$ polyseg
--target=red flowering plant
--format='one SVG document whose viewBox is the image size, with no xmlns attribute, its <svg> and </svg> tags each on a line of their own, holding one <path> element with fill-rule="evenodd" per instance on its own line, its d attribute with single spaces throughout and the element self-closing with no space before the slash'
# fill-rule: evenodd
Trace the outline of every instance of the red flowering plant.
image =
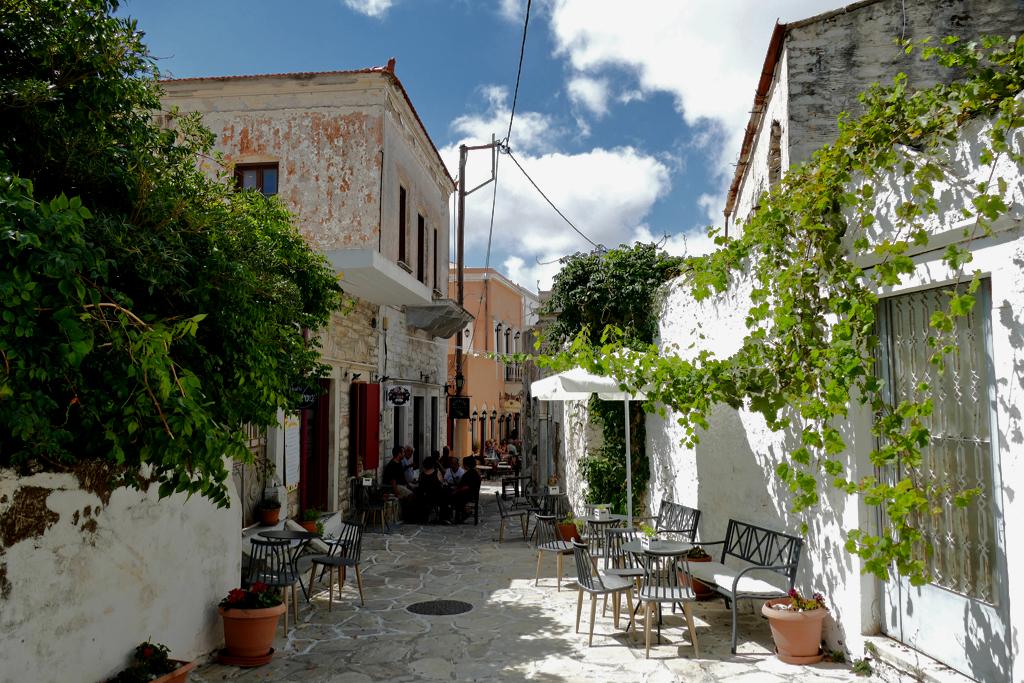
<svg viewBox="0 0 1024 683">
<path fill-rule="evenodd" d="M 145 642 L 138 645 L 135 650 L 134 663 L 128 668 L 120 672 L 110 683 L 146 683 L 171 672 L 183 665 L 179 662 L 170 662 L 169 657 L 169 649 L 164 645 Z"/>
<path fill-rule="evenodd" d="M 773 605 L 774 609 L 785 611 L 810 611 L 820 609 L 828 609 L 826 605 L 824 596 L 819 592 L 814 593 L 810 598 L 804 598 L 800 594 L 794 587 L 788 594 L 790 600 L 789 604 L 782 603 Z"/>
<path fill-rule="evenodd" d="M 238 589 L 231 590 L 226 598 L 221 601 L 218 605 L 226 609 L 260 609 L 278 606 L 282 603 L 282 599 L 276 592 L 272 591 L 262 582 L 255 582 L 248 590 Z"/>
</svg>

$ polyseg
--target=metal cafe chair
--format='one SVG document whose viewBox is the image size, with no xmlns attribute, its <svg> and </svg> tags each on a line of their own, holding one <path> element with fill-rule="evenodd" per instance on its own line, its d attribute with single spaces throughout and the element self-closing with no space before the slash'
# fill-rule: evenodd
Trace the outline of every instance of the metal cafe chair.
<svg viewBox="0 0 1024 683">
<path fill-rule="evenodd" d="M 646 550 L 643 557 L 644 567 L 644 578 L 638 596 L 644 607 L 645 615 L 644 625 L 645 633 L 646 657 L 649 659 L 652 618 L 659 615 L 662 603 L 682 603 L 689 631 L 690 639 L 695 651 L 695 656 L 699 658 L 699 649 L 692 614 L 691 603 L 696 600 L 688 565 L 685 555 L 671 556 L 656 554 Z M 658 635 L 660 643 L 661 624 L 659 618 L 658 627 Z"/>
<path fill-rule="evenodd" d="M 341 533 L 326 555 L 316 555 L 311 558 L 312 566 L 310 580 L 310 588 L 312 588 L 317 566 L 321 565 L 321 580 L 325 571 L 330 570 L 329 587 L 329 611 L 333 611 L 333 601 L 334 575 L 335 569 L 339 568 L 339 598 L 345 581 L 347 567 L 355 566 L 361 604 L 364 604 L 360 567 L 361 555 L 361 543 L 365 524 L 348 520 L 343 520 Z"/>
<path fill-rule="evenodd" d="M 635 622 L 632 618 L 633 606 L 632 595 L 633 583 L 628 579 L 612 575 L 603 574 L 594 570 L 593 560 L 590 556 L 586 544 L 573 541 L 574 559 L 577 571 L 577 582 L 579 591 L 577 611 L 576 630 L 578 634 L 583 602 L 583 593 L 588 593 L 591 597 L 590 626 L 588 646 L 592 645 L 596 611 L 597 597 L 613 595 L 615 628 L 619 626 L 619 607 L 621 594 L 626 593 L 634 641 L 637 640 Z"/>
<path fill-rule="evenodd" d="M 537 515 L 536 521 L 538 540 L 536 546 L 539 553 L 535 586 L 539 585 L 539 580 L 542 561 L 545 553 L 555 553 L 557 560 L 557 585 L 560 592 L 562 574 L 563 554 L 572 551 L 572 545 L 559 537 L 556 525 L 557 518 L 553 516 Z"/>
<path fill-rule="evenodd" d="M 288 630 L 288 588 L 291 587 L 294 619 L 298 623 L 297 606 L 297 599 L 295 584 L 299 582 L 299 574 L 292 562 L 289 551 L 291 544 L 289 540 L 278 539 L 252 538 L 250 559 L 247 571 L 243 581 L 243 586 L 248 587 L 260 582 L 268 586 L 281 588 L 285 607 L 284 617 L 284 628 L 286 635 Z"/>
<path fill-rule="evenodd" d="M 504 504 L 501 493 L 495 492 L 498 509 L 501 519 L 498 542 L 501 543 L 503 539 L 503 532 L 506 519 L 518 517 L 520 520 L 524 538 L 524 541 L 528 540 L 527 532 L 529 513 L 527 510 L 507 510 Z"/>
</svg>

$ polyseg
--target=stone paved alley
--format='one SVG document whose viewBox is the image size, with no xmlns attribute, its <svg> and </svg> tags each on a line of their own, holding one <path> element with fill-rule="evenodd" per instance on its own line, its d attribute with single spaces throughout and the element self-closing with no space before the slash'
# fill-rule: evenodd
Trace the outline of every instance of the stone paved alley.
<svg viewBox="0 0 1024 683">
<path fill-rule="evenodd" d="M 848 665 L 824 663 L 804 668 L 781 663 L 773 655 L 768 621 L 749 612 L 740 626 L 740 653 L 733 657 L 729 651 L 730 617 L 721 600 L 699 603 L 694 609 L 702 658 L 695 661 L 681 615 L 665 615 L 662 645 L 652 644 L 651 659 L 644 659 L 642 631 L 636 644 L 621 630 L 614 630 L 612 617 L 597 617 L 593 647 L 588 649 L 586 633 L 573 633 L 577 594 L 571 577 L 564 581 L 561 592 L 556 590 L 554 556 L 546 557 L 539 588 L 533 586 L 538 554 L 523 539 L 517 519 L 507 522 L 504 543 L 497 543 L 499 521 L 492 486 L 485 486 L 481 493 L 480 525 L 440 526 L 400 525 L 389 535 L 365 534 L 362 570 L 366 603 L 361 607 L 354 575 L 350 574 L 340 600 L 329 613 L 326 586 L 318 583 L 311 605 L 300 600 L 299 627 L 276 639 L 274 660 L 261 668 L 246 670 L 214 664 L 198 668 L 188 678 L 194 683 L 221 681 L 379 683 L 394 681 L 504 681 L 653 683 L 686 682 L 757 683 L 866 680 L 853 675 Z M 411 603 L 439 598 L 462 600 L 474 604 L 470 612 L 455 616 L 416 616 L 405 609 Z M 575 571 L 567 556 L 564 566 L 567 577 Z"/>
</svg>

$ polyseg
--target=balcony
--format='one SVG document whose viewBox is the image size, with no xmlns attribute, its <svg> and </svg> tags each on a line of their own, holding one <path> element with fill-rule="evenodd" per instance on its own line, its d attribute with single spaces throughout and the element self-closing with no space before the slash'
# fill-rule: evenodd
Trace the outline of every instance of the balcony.
<svg viewBox="0 0 1024 683">
<path fill-rule="evenodd" d="M 340 275 L 341 284 L 347 294 L 379 305 L 396 306 L 425 306 L 434 304 L 431 287 L 420 282 L 411 274 L 397 264 L 390 261 L 372 248 L 328 250 L 323 252 L 333 267 Z"/>
</svg>

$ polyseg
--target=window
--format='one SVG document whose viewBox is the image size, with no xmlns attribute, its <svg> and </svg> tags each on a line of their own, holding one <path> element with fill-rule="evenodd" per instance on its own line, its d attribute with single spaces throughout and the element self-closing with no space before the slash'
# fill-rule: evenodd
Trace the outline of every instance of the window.
<svg viewBox="0 0 1024 683">
<path fill-rule="evenodd" d="M 266 196 L 278 194 L 278 164 L 273 162 L 268 164 L 245 164 L 235 166 L 236 187 L 240 190 L 257 190 Z"/>
<path fill-rule="evenodd" d="M 418 214 L 417 241 L 417 279 L 421 282 L 425 282 L 426 272 L 425 274 L 426 260 L 426 256 L 425 252 L 426 246 L 426 236 L 425 219 L 423 215 Z"/>
<path fill-rule="evenodd" d="M 407 256 L 406 251 L 406 214 L 407 210 L 406 205 L 407 201 L 406 196 L 406 191 L 404 187 L 400 187 L 399 196 L 399 219 L 398 242 L 398 261 L 405 264 Z"/>
<path fill-rule="evenodd" d="M 432 278 L 433 290 L 438 291 L 438 272 L 439 268 L 438 251 L 438 230 L 434 227 L 433 234 L 433 242 L 432 246 L 433 262 L 433 274 Z"/>
</svg>

